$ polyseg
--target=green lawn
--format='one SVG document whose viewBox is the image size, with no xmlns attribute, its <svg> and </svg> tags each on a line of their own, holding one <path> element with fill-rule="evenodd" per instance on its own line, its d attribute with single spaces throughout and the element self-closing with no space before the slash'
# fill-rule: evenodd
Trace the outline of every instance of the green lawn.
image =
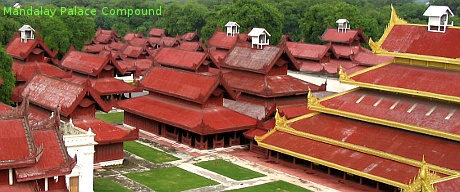
<svg viewBox="0 0 460 192">
<path fill-rule="evenodd" d="M 130 152 L 153 163 L 161 163 L 177 160 L 180 159 L 164 152 L 154 149 L 134 141 L 127 141 L 129 142 L 124 142 L 124 149 Z"/>
<path fill-rule="evenodd" d="M 311 191 L 295 185 L 289 183 L 284 181 L 276 181 L 274 182 L 268 183 L 251 187 L 244 188 L 233 190 L 230 191 L 235 192 L 271 192 L 269 191 L 278 192 L 311 192 Z"/>
<path fill-rule="evenodd" d="M 161 192 L 172 192 L 198 188 L 208 186 L 216 185 L 220 183 L 218 183 L 195 174 L 176 167 L 172 167 L 168 168 L 156 169 L 149 171 L 145 172 L 131 173 L 125 174 L 125 176 L 142 184 L 156 191 Z"/>
<path fill-rule="evenodd" d="M 216 159 L 218 160 L 214 160 L 197 163 L 195 165 L 203 168 L 220 174 L 238 181 L 251 179 L 254 178 L 265 176 L 263 174 L 256 172 L 250 170 L 231 163 L 221 159 Z"/>
<path fill-rule="evenodd" d="M 115 191 L 120 192 L 130 192 L 132 191 L 115 182 L 110 179 L 106 178 L 100 178 L 94 180 L 94 189 L 93 187 L 94 192 L 111 192 Z"/>
<path fill-rule="evenodd" d="M 112 124 L 118 124 L 123 123 L 124 119 L 124 113 L 122 112 L 115 112 L 117 113 L 100 114 L 96 114 L 96 118 L 97 118 Z"/>
</svg>

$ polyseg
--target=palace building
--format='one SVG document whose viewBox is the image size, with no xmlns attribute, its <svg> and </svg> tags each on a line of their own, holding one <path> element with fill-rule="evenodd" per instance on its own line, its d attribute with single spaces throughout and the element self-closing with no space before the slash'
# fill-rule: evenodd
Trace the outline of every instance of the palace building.
<svg viewBox="0 0 460 192">
<path fill-rule="evenodd" d="M 451 12 L 447 6 L 431 6 L 425 13 L 429 18 L 429 25 L 420 25 L 410 24 L 399 18 L 393 7 L 390 22 L 380 41 L 370 41 L 372 51 L 378 55 L 395 57 L 393 61 L 380 64 L 349 75 L 341 68 L 339 72 L 341 83 L 357 86 L 357 88 L 319 99 L 309 93 L 308 98 L 308 108 L 313 111 L 297 118 L 288 119 L 277 113 L 274 127 L 267 133 L 255 139 L 259 146 L 269 150 L 268 158 L 307 170 L 313 169 L 324 173 L 343 182 L 353 181 L 377 190 L 394 191 L 401 189 L 405 191 L 460 191 L 460 165 L 457 161 L 460 157 L 460 135 L 457 128 L 460 121 L 458 115 L 460 96 L 459 92 L 460 88 L 454 83 L 460 74 L 457 59 L 460 55 L 454 44 L 459 36 L 460 28 L 451 26 L 447 21 Z"/>
</svg>

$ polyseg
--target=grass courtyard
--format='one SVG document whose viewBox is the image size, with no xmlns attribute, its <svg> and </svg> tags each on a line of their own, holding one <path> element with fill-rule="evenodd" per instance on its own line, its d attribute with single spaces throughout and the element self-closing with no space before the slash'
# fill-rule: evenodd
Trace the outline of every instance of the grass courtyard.
<svg viewBox="0 0 460 192">
<path fill-rule="evenodd" d="M 195 165 L 214 172 L 225 176 L 238 181 L 251 179 L 264 176 L 263 174 L 256 172 L 250 170 L 239 166 L 221 159 L 216 159 L 218 160 L 214 160 L 197 163 Z"/>
<path fill-rule="evenodd" d="M 121 192 L 130 192 L 132 191 L 128 189 L 115 182 L 110 179 L 106 178 L 100 178 L 94 180 L 93 190 L 96 192 L 114 192 L 112 191 Z"/>
<path fill-rule="evenodd" d="M 153 170 L 144 172 L 132 173 L 125 174 L 125 176 L 142 184 L 156 191 L 161 192 L 176 192 L 203 187 L 208 186 L 216 185 L 220 183 L 218 183 L 190 172 L 184 170 L 176 167 L 172 167 L 168 168 L 157 169 Z"/>
<path fill-rule="evenodd" d="M 124 113 L 122 112 L 115 112 L 117 113 L 100 114 L 96 114 L 96 118 L 100 119 L 106 122 L 113 124 L 119 124 L 124 122 Z"/>
<path fill-rule="evenodd" d="M 232 192 L 311 192 L 311 191 L 301 187 L 292 184 L 284 181 L 276 181 L 274 182 L 268 183 L 251 187 L 244 188 L 233 190 L 230 191 Z"/>
<path fill-rule="evenodd" d="M 173 161 L 179 159 L 169 154 L 152 148 L 136 142 L 134 141 L 127 141 L 129 142 L 124 142 L 124 149 L 136 155 L 153 163 L 160 163 Z"/>
</svg>

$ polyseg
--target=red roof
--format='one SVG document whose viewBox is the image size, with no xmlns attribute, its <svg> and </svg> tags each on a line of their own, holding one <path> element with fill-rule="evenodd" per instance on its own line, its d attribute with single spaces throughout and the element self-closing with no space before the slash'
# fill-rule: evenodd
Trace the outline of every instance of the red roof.
<svg viewBox="0 0 460 192">
<path fill-rule="evenodd" d="M 112 43 L 108 45 L 112 50 L 121 50 L 125 45 L 124 43 L 118 42 L 112 42 Z"/>
<path fill-rule="evenodd" d="M 366 66 L 372 66 L 388 62 L 392 61 L 395 58 L 387 56 L 375 55 L 373 53 L 363 52 L 359 52 L 356 54 L 351 56 L 352 61 L 359 64 L 359 65 Z"/>
<path fill-rule="evenodd" d="M 158 97 L 147 95 L 118 102 L 118 107 L 128 112 L 163 123 L 178 127 L 201 135 L 205 135 L 232 131 L 247 130 L 255 125 L 256 121 L 254 119 L 223 107 L 202 108 L 185 104 L 181 104 L 176 101 Z"/>
<path fill-rule="evenodd" d="M 6 104 L 0 102 L 0 115 L 4 113 L 13 109 L 12 107 Z"/>
<path fill-rule="evenodd" d="M 195 71 L 196 70 L 201 66 L 206 58 L 206 53 L 200 52 L 180 50 L 181 49 L 166 48 L 162 48 L 157 54 L 154 59 L 154 62 L 159 64 L 163 66 L 168 66 L 178 68 Z"/>
<path fill-rule="evenodd" d="M 126 33 L 124 37 L 123 38 L 124 41 L 130 41 L 136 38 L 141 38 L 143 37 L 142 33 L 137 33 L 139 34 L 133 33 Z"/>
<path fill-rule="evenodd" d="M 70 114 L 75 108 L 85 95 L 87 91 L 84 86 L 72 83 L 66 81 L 51 77 L 42 75 L 35 75 L 27 84 L 23 91 L 22 96 L 28 95 L 30 102 L 51 111 L 55 110 L 57 107 L 61 107 L 61 113 L 66 116 Z"/>
<path fill-rule="evenodd" d="M 245 46 L 241 44 L 237 44 L 227 55 L 224 61 L 220 66 L 231 68 L 244 70 L 251 71 L 259 73 L 264 73 L 268 72 L 279 58 L 283 52 L 282 48 L 275 46 L 266 46 L 262 49 L 251 48 L 250 46 Z"/>
<path fill-rule="evenodd" d="M 18 192 L 34 192 L 39 191 L 39 189 L 37 183 L 33 181 L 28 182 L 15 183 L 12 185 L 0 185 L 0 191 L 5 192 L 13 192 L 11 191 Z"/>
<path fill-rule="evenodd" d="M 183 41 L 185 42 L 181 42 L 178 48 L 182 50 L 191 51 L 198 51 L 201 47 L 202 49 L 202 46 L 200 42 L 193 42 Z"/>
<path fill-rule="evenodd" d="M 454 83 L 445 83 L 448 82 L 460 82 L 460 77 L 458 72 L 446 70 L 412 66 L 401 64 L 389 64 L 352 77 L 353 80 L 360 82 L 379 85 L 383 86 L 394 87 L 427 92 L 450 96 L 460 97 L 460 84 Z"/>
<path fill-rule="evenodd" d="M 442 102 L 437 100 L 431 100 L 413 97 L 412 96 L 397 94 L 393 94 L 365 89 L 360 89 L 320 102 L 326 107 L 363 115 L 402 123 L 450 133 L 460 135 L 460 113 L 454 112 L 460 110 L 460 105 L 456 104 Z"/>
<path fill-rule="evenodd" d="M 92 53 L 98 53 L 104 50 L 106 50 L 106 46 L 108 45 L 104 44 L 91 44 L 93 45 L 88 45 L 83 47 L 83 52 Z"/>
<path fill-rule="evenodd" d="M 197 32 L 189 32 L 183 35 L 182 36 L 181 38 L 186 41 L 191 41 L 195 39 L 195 38 L 199 38 L 199 36 Z"/>
<path fill-rule="evenodd" d="M 130 45 L 126 45 L 121 52 L 122 54 L 132 58 L 137 58 L 143 54 L 150 55 L 145 46 L 143 47 L 134 46 Z"/>
<path fill-rule="evenodd" d="M 72 70 L 86 75 L 97 76 L 109 63 L 113 63 L 117 70 L 123 73 L 127 69 L 122 69 L 110 56 L 108 57 L 101 55 L 87 53 L 75 51 L 69 51 L 66 55 L 61 61 L 61 65 L 64 67 Z"/>
<path fill-rule="evenodd" d="M 422 55 L 437 56 L 442 57 L 451 58 L 455 59 L 460 57 L 460 49 L 457 45 L 460 35 L 460 30 L 457 28 L 448 28 L 445 33 L 441 33 L 431 32 L 427 31 L 427 26 L 415 25 L 395 25 L 390 32 L 386 38 L 385 38 L 381 47 L 386 50 L 390 52 L 408 53 Z"/>
<path fill-rule="evenodd" d="M 264 106 L 251 103 L 242 101 L 237 101 L 228 99 L 224 99 L 224 103 L 223 101 L 225 107 L 237 112 L 248 116 L 258 120 L 264 119 L 268 116 L 273 115 L 271 114 L 267 114 L 268 112 L 265 108 Z"/>
<path fill-rule="evenodd" d="M 160 41 L 161 37 L 149 37 L 147 38 L 150 43 L 153 44 L 160 44 L 158 42 Z"/>
<path fill-rule="evenodd" d="M 161 37 L 156 44 L 158 44 L 160 46 L 172 47 L 178 44 L 179 42 L 177 38 L 169 37 Z"/>
<path fill-rule="evenodd" d="M 346 30 L 346 32 L 340 31 L 340 33 L 337 29 L 333 28 L 328 28 L 319 38 L 324 41 L 328 41 L 341 43 L 345 43 L 349 44 L 359 39 L 361 43 L 367 43 L 368 41 L 367 36 L 366 38 L 364 34 L 360 28 L 356 30 Z"/>
<path fill-rule="evenodd" d="M 286 96 L 306 94 L 308 91 L 308 87 L 314 91 L 319 89 L 319 87 L 315 85 L 287 75 L 269 76 L 260 75 L 252 73 L 246 72 L 230 72 L 224 74 L 224 78 L 227 82 L 233 89 L 247 93 L 252 94 L 263 97 L 271 97 Z"/>
<path fill-rule="evenodd" d="M 208 76 L 202 75 L 195 73 L 172 69 L 165 68 L 161 67 L 152 67 L 151 69 L 141 81 L 142 86 L 144 86 L 147 90 L 171 96 L 202 104 L 206 102 L 214 90 L 219 84 L 219 79 L 215 76 Z"/>
<path fill-rule="evenodd" d="M 64 144 L 64 142 L 60 134 L 59 128 L 53 127 L 52 128 L 34 129 L 33 132 L 35 146 L 43 146 L 43 152 L 40 158 L 37 163 L 30 167 L 15 169 L 16 174 L 16 178 L 18 182 L 27 181 L 41 179 L 46 177 L 61 176 L 65 175 L 70 174 L 74 165 L 75 161 L 67 155 L 67 150 Z"/>
<path fill-rule="evenodd" d="M 93 42 L 100 43 L 107 43 L 111 40 L 118 41 L 118 38 L 120 38 L 120 35 L 113 30 L 104 30 L 100 28 L 99 27 L 95 34 L 95 38 L 94 38 Z"/>
<path fill-rule="evenodd" d="M 277 107 L 280 113 L 288 119 L 289 119 L 301 116 L 307 114 L 314 112 L 310 110 L 309 110 L 306 104 L 306 103 L 304 104 L 290 105 L 280 106 L 278 105 Z"/>
<path fill-rule="evenodd" d="M 126 128 L 116 126 L 96 118 L 87 118 L 83 119 L 73 119 L 73 124 L 77 127 L 81 128 L 87 131 L 91 128 L 92 132 L 96 134 L 95 141 L 100 145 L 112 143 L 118 143 L 126 141 L 137 140 L 139 136 L 138 129 L 134 129 L 130 130 Z"/>
<path fill-rule="evenodd" d="M 346 58 L 350 58 L 351 55 L 356 54 L 360 52 L 360 48 L 359 46 L 355 46 L 343 45 L 332 44 L 331 47 L 332 52 L 333 52 L 336 57 L 336 58 L 340 58 L 344 57 Z"/>
<path fill-rule="evenodd" d="M 140 92 L 143 90 L 135 86 L 129 84 L 121 80 L 109 77 L 107 78 L 100 78 L 91 80 L 93 88 L 101 95 L 106 95 L 119 94 L 135 92 Z"/>
<path fill-rule="evenodd" d="M 25 119 L 0 119 L 0 127 L 3 127 L 0 130 L 0 147 L 1 151 L 0 160 L 0 169 L 17 168 L 26 166 L 30 166 L 35 164 L 36 151 L 35 147 L 33 143 L 33 137 L 31 129 L 28 126 L 28 124 Z"/>
<path fill-rule="evenodd" d="M 442 192 L 446 192 L 450 191 L 451 192 L 455 192 L 460 191 L 460 178 L 455 178 L 450 180 L 437 183 L 434 184 L 435 189 L 438 191 Z"/>
<path fill-rule="evenodd" d="M 26 59 L 29 55 L 32 52 L 36 49 L 44 50 L 45 52 L 45 56 L 52 58 L 54 58 L 57 53 L 57 51 L 51 51 L 47 46 L 41 39 L 40 37 L 34 40 L 29 40 L 25 43 L 21 42 L 21 39 L 18 33 L 16 33 L 12 40 L 9 41 L 5 48 L 6 52 L 14 58 L 16 58 L 22 60 Z"/>
<path fill-rule="evenodd" d="M 226 55 L 228 54 L 228 50 L 216 49 L 209 49 L 209 55 L 215 59 L 213 60 L 219 61 L 225 59 Z"/>
<path fill-rule="evenodd" d="M 303 43 L 291 42 L 286 42 L 286 45 L 289 51 L 291 51 L 292 55 L 296 58 L 319 60 L 325 56 L 329 49 L 329 46 L 325 45 L 320 45 Z"/>
<path fill-rule="evenodd" d="M 128 58 L 124 58 L 121 60 L 117 60 L 118 64 L 124 68 L 126 68 L 128 72 L 129 71 L 135 71 L 136 69 L 137 68 L 141 70 L 146 70 L 150 69 L 153 65 L 153 61 L 149 59 L 138 59 Z"/>
<path fill-rule="evenodd" d="M 344 167 L 398 182 L 405 184 L 407 183 L 417 175 L 419 168 L 405 164 L 371 155 L 348 149 L 324 143 L 309 139 L 283 132 L 277 131 L 260 142 L 299 154 L 300 154 L 329 162 Z"/>
<path fill-rule="evenodd" d="M 206 43 L 208 46 L 209 47 L 214 47 L 224 49 L 231 49 L 236 43 L 238 39 L 238 35 L 232 36 L 227 36 L 226 32 L 224 32 L 219 29 L 215 31 L 213 35 Z"/>
<path fill-rule="evenodd" d="M 95 42 L 100 43 L 108 43 L 113 37 L 112 35 L 108 34 L 99 34 L 101 35 L 97 35 L 94 39 Z"/>
<path fill-rule="evenodd" d="M 460 148 L 460 143 L 454 141 L 411 132 L 390 127 L 373 124 L 331 115 L 320 114 L 307 118 L 289 124 L 295 130 L 344 142 L 372 149 L 386 153 L 396 155 L 415 160 L 420 160 L 424 155 L 426 161 L 439 166 L 459 171 L 460 165 L 457 160 L 460 159 L 460 153 L 456 153 Z M 297 146 L 309 146 L 304 143 L 300 144 L 296 142 L 290 141 L 290 148 Z M 344 157 L 341 161 L 345 163 L 354 158 L 348 157 Z M 326 150 L 323 148 L 318 148 L 317 150 L 327 151 L 331 156 L 335 152 Z M 411 179 L 417 174 L 414 174 L 404 179 Z M 310 153 L 303 153 L 308 155 Z"/>
<path fill-rule="evenodd" d="M 140 47 L 143 47 L 149 45 L 150 43 L 147 39 L 141 38 L 134 38 L 132 39 L 128 41 L 127 41 L 129 45 Z"/>
<path fill-rule="evenodd" d="M 149 35 L 152 36 L 160 37 L 162 36 L 166 36 L 165 30 L 163 29 L 156 28 L 152 28 L 149 32 Z"/>
<path fill-rule="evenodd" d="M 48 63 L 38 62 L 22 62 L 15 60 L 14 59 L 12 68 L 14 73 L 16 77 L 16 81 L 27 81 L 31 79 L 36 73 L 44 74 L 55 77 L 62 78 L 70 75 L 70 74 L 61 69 L 54 65 Z"/>
</svg>

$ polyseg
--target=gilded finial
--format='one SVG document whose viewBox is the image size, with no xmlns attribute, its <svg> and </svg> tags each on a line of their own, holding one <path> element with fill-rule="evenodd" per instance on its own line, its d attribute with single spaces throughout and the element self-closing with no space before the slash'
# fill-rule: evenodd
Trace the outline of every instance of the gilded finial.
<svg viewBox="0 0 460 192">
<path fill-rule="evenodd" d="M 309 108 L 313 106 L 321 106 L 320 102 L 318 98 L 312 95 L 312 92 L 310 88 L 309 87 L 309 91 L 307 97 L 307 105 Z"/>
<path fill-rule="evenodd" d="M 275 118 L 276 126 L 279 127 L 283 128 L 287 127 L 287 122 L 286 122 L 287 120 L 285 116 L 281 116 L 279 113 L 278 108 L 276 108 Z"/>
<path fill-rule="evenodd" d="M 402 191 L 407 192 L 435 192 L 436 190 L 433 185 L 433 184 L 436 180 L 440 178 L 436 173 L 429 170 L 426 162 L 424 156 L 422 158 L 422 164 L 419 171 L 418 175 L 416 176 L 412 182 L 410 182 L 408 186 Z"/>
<path fill-rule="evenodd" d="M 339 81 L 345 81 L 350 80 L 350 79 L 348 75 L 343 69 L 341 65 L 339 71 Z"/>
</svg>

